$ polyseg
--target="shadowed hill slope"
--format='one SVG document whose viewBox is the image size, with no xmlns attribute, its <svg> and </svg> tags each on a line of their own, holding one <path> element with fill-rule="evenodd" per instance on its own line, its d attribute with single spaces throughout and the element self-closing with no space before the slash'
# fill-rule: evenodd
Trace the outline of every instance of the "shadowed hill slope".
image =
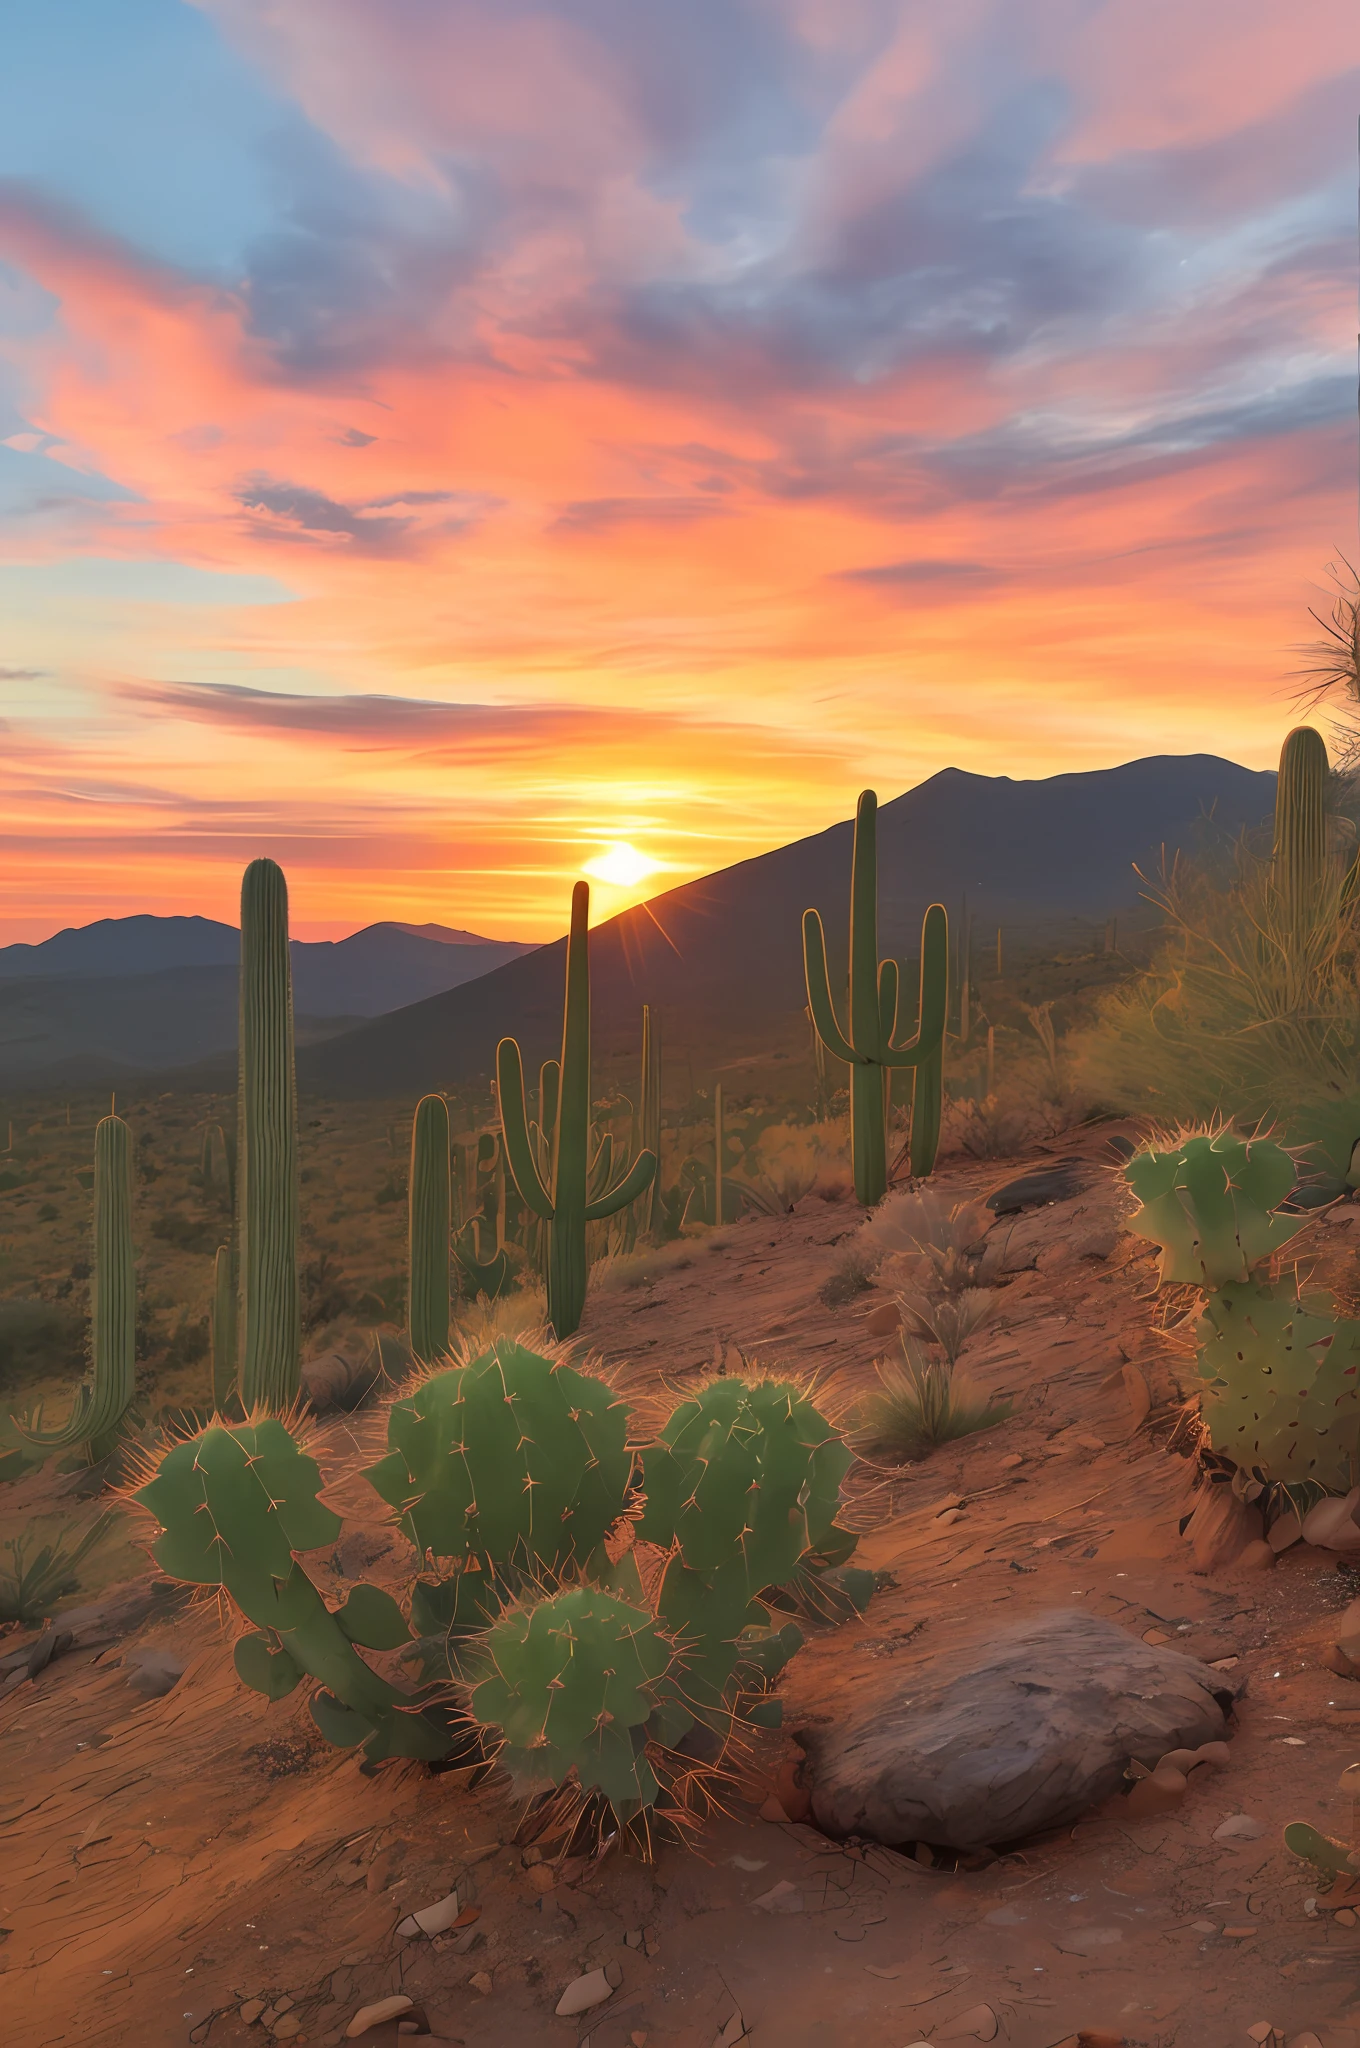
<svg viewBox="0 0 1360 2048">
<path fill-rule="evenodd" d="M 937 899 L 956 912 L 964 890 L 983 931 L 998 924 L 1051 933 L 1076 919 L 1100 919 L 1136 903 L 1140 888 L 1134 869 L 1193 846 L 1206 816 L 1228 833 L 1259 824 L 1272 807 L 1275 777 L 1209 755 L 1153 757 L 1112 769 L 1025 782 L 946 769 L 879 810 L 880 944 L 882 953 L 914 959 L 923 909 Z M 849 821 L 668 892 L 601 924 L 591 934 L 596 1043 L 601 1057 L 637 1041 L 640 1003 L 659 1007 L 665 1045 L 675 1054 L 717 1041 L 732 1059 L 767 1045 L 774 1029 L 784 1036 L 805 1002 L 799 920 L 809 904 L 822 911 L 835 960 L 845 945 L 853 825 Z M 299 1053 L 299 1081 L 312 1092 L 365 1096 L 413 1094 L 488 1075 L 500 1036 L 517 1035 L 531 1069 L 558 1049 L 565 948 L 564 938 L 460 988 L 392 1013 Z"/>
</svg>

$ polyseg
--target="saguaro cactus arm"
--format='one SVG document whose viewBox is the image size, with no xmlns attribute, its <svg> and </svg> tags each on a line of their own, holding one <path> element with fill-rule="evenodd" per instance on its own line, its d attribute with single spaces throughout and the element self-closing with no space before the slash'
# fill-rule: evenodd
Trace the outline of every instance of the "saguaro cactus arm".
<svg viewBox="0 0 1360 2048">
<path fill-rule="evenodd" d="M 587 1204 L 585 1212 L 587 1220 L 597 1220 L 616 1213 L 638 1197 L 651 1185 L 657 1169 L 656 1155 L 650 1151 L 642 1151 L 632 1164 L 627 1173 L 614 1188 Z"/>
<path fill-rule="evenodd" d="M 521 1196 L 532 1210 L 543 1219 L 551 1221 L 554 1214 L 554 1202 L 540 1175 L 529 1133 L 522 1059 L 518 1044 L 512 1037 L 501 1040 L 497 1050 L 497 1087 L 506 1152 L 512 1176 Z"/>
<path fill-rule="evenodd" d="M 814 908 L 804 912 L 803 925 L 804 961 L 809 1003 L 815 1027 L 824 1044 L 833 1055 L 850 1065 L 858 1064 L 860 1057 L 840 1029 L 829 984 L 824 931 L 820 915 Z"/>
<path fill-rule="evenodd" d="M 885 1039 L 882 1059 L 884 1064 L 896 1067 L 912 1067 L 923 1063 L 943 1045 L 948 995 L 948 920 L 944 906 L 937 904 L 927 908 L 922 927 L 919 1017 L 917 1033 L 907 1044 L 894 1047 Z"/>
</svg>

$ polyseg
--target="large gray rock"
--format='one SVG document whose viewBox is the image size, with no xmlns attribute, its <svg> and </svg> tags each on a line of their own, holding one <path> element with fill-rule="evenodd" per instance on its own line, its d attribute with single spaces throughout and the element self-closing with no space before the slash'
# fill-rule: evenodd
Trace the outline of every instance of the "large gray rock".
<svg viewBox="0 0 1360 2048">
<path fill-rule="evenodd" d="M 890 1845 L 921 1842 L 963 1850 L 996 1847 L 1073 1820 L 1118 1789 L 1131 1757 L 1151 1767 L 1168 1751 L 1220 1739 L 1240 1685 L 1182 1653 L 1149 1645 L 1079 1608 L 1039 1614 L 943 1657 L 923 1655 L 909 1674 L 848 1655 L 836 1668 L 833 1699 L 823 1690 L 794 1733 L 807 1751 L 814 1819 L 830 1836 L 864 1836 Z"/>
</svg>

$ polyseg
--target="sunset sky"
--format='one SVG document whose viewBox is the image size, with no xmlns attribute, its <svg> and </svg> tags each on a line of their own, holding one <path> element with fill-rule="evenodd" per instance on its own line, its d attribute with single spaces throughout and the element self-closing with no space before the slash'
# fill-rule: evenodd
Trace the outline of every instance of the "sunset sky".
<svg viewBox="0 0 1360 2048">
<path fill-rule="evenodd" d="M 142 909 L 235 918 L 240 868 L 263 851 L 286 865 L 299 937 L 336 937 L 378 917 L 441 921 L 508 938 L 554 936 L 581 867 L 623 841 L 657 865 L 644 883 L 596 886 L 596 914 L 847 817 L 866 783 L 887 799 L 948 764 L 1023 777 L 1196 749 L 1273 766 L 1310 605 L 1328 607 L 1327 563 L 1356 553 L 1356 126 L 1360 103 L 1360 10 L 1353 0 L 175 0 L 11 0 L 0 79 L 0 712 L 3 716 L 0 942 Z"/>
</svg>

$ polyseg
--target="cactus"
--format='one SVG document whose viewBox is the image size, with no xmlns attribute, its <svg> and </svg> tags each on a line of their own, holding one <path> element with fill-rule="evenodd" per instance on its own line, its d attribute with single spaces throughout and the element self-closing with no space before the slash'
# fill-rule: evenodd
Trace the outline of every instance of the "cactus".
<svg viewBox="0 0 1360 2048">
<path fill-rule="evenodd" d="M 761 1691 L 798 1647 L 802 1636 L 791 1624 L 772 1631 L 762 1594 L 794 1579 L 802 1560 L 830 1552 L 841 1562 L 855 1543 L 834 1525 L 842 1480 L 851 1458 L 842 1438 L 799 1389 L 785 1382 L 716 1379 L 676 1409 L 643 1459 L 645 1503 L 637 1534 L 672 1552 L 658 1597 L 658 1612 L 683 1651 L 674 1695 L 681 1706 L 713 1727 L 734 1710 L 733 1691 Z M 752 1717 L 774 1722 L 776 1702 Z"/>
<path fill-rule="evenodd" d="M 225 1246 L 218 1249 L 214 1263 L 214 1284 L 210 1322 L 213 1400 L 214 1412 L 220 1416 L 225 1414 L 235 1387 L 237 1371 L 237 1306 L 236 1279 L 231 1248 Z"/>
<path fill-rule="evenodd" d="M 904 1046 L 893 1045 L 898 1009 L 897 962 L 877 959 L 876 796 L 869 790 L 861 794 L 856 813 L 851 889 L 849 1023 L 842 1032 L 829 984 L 824 930 L 818 911 L 809 908 L 803 919 L 804 960 L 809 1004 L 817 1030 L 827 1050 L 850 1067 L 852 1162 L 857 1198 L 868 1207 L 877 1203 L 888 1188 L 884 1069 L 915 1069 L 910 1170 L 917 1176 L 931 1172 L 938 1148 L 944 1036 L 949 986 L 948 919 L 938 903 L 927 910 L 922 925 L 919 1016 L 917 1036 Z"/>
<path fill-rule="evenodd" d="M 421 1713 L 420 1702 L 381 1679 L 355 1648 L 393 1649 L 410 1640 L 410 1631 L 394 1599 L 373 1586 L 356 1585 L 339 1611 L 331 1611 L 293 1553 L 332 1543 L 341 1528 L 340 1517 L 319 1501 L 320 1472 L 280 1420 L 266 1417 L 230 1428 L 217 1423 L 165 1451 L 152 1476 L 132 1496 L 159 1525 L 150 1555 L 166 1574 L 185 1583 L 219 1587 L 258 1631 L 237 1641 L 234 1664 L 241 1681 L 272 1699 L 284 1698 L 308 1675 L 324 1688 L 311 1701 L 314 1722 L 329 1741 L 346 1748 L 362 1743 L 369 1761 L 395 1755 L 433 1760 L 449 1753 L 449 1729 Z"/>
<path fill-rule="evenodd" d="M 603 1381 L 510 1340 L 500 1340 L 481 1356 L 433 1374 L 390 1408 L 388 1422 L 388 1455 L 365 1474 L 422 1557 L 492 1571 L 562 1572 L 585 1567 L 627 1507 L 634 1456 L 626 1446 L 628 1409 Z"/>
<path fill-rule="evenodd" d="M 1303 935 L 1315 918 L 1326 867 L 1326 795 L 1329 767 L 1326 744 L 1314 728 L 1303 726 L 1290 731 L 1283 744 L 1278 770 L 1274 826 L 1274 879 L 1288 927 L 1295 936 Z"/>
<path fill-rule="evenodd" d="M 1360 1443 L 1360 1323 L 1306 1309 L 1292 1288 L 1281 1292 L 1253 1272 L 1304 1227 L 1308 1217 L 1274 1214 L 1294 1188 L 1295 1163 L 1284 1149 L 1267 1139 L 1244 1140 L 1230 1130 L 1184 1138 L 1172 1149 L 1145 1148 L 1129 1161 L 1124 1176 L 1141 1203 L 1130 1228 L 1161 1247 L 1160 1280 L 1198 1285 L 1206 1295 L 1197 1335 L 1202 1417 L 1213 1449 L 1259 1479 L 1289 1485 L 1309 1480 L 1330 1490 L 1347 1488 Z"/>
<path fill-rule="evenodd" d="M 584 882 L 574 887 L 567 953 L 562 1048 L 549 1173 L 545 1178 L 530 1134 L 521 1051 L 514 1038 L 503 1039 L 497 1049 L 497 1081 L 503 1133 L 510 1170 L 521 1197 L 547 1225 L 547 1287 L 549 1320 L 559 1340 L 576 1332 L 584 1309 L 587 1279 L 586 1222 L 611 1215 L 638 1197 L 650 1185 L 658 1165 L 654 1154 L 643 1151 L 620 1180 L 592 1197 L 588 1193 L 591 1090 L 590 1086 L 589 889 Z"/>
<path fill-rule="evenodd" d="M 454 1252 L 466 1284 L 466 1291 L 474 1301 L 482 1295 L 493 1301 L 507 1290 L 511 1270 L 505 1246 L 486 1242 L 487 1228 L 481 1217 L 471 1217 L 461 1228 L 454 1239 Z"/>
<path fill-rule="evenodd" d="M 651 1152 L 658 1162 L 657 1169 L 638 1203 L 638 1226 L 643 1235 L 649 1237 L 654 1233 L 659 1217 L 661 1140 L 661 1062 L 660 1035 L 657 1017 L 650 1005 L 643 1005 L 638 1152 Z"/>
<path fill-rule="evenodd" d="M 654 1803 L 661 1789 L 647 1753 L 648 1724 L 657 1711 L 674 1653 L 650 1613 L 598 1588 L 575 1588 L 502 1616 L 489 1630 L 478 1653 L 486 1672 L 470 1690 L 470 1711 L 485 1732 L 500 1731 L 499 1759 L 521 1796 L 557 1787 L 572 1773 L 585 1795 L 601 1794 L 622 1821 Z"/>
<path fill-rule="evenodd" d="M 417 1360 L 428 1365 L 448 1351 L 450 1319 L 450 1257 L 451 1195 L 448 1105 L 441 1095 L 427 1095 L 418 1103 L 413 1122 L 408 1190 L 409 1210 L 409 1286 L 408 1319 L 412 1352 Z"/>
<path fill-rule="evenodd" d="M 301 1325 L 297 1251 L 298 1223 L 298 1175 L 292 994 L 286 882 L 275 862 L 258 858 L 244 871 L 241 899 L 239 1219 L 242 1348 L 239 1382 L 244 1407 L 288 1411 L 300 1394 Z"/>
<path fill-rule="evenodd" d="M 98 1122 L 95 1134 L 93 1194 L 94 1216 L 91 1285 L 91 1378 L 78 1389 L 68 1420 L 51 1431 L 43 1430 L 41 1410 L 22 1433 L 43 1451 L 87 1446 L 92 1463 L 114 1450 L 121 1426 L 135 1395 L 136 1274 L 131 1224 L 132 1195 L 130 1139 L 127 1124 L 112 1114 Z"/>
</svg>

